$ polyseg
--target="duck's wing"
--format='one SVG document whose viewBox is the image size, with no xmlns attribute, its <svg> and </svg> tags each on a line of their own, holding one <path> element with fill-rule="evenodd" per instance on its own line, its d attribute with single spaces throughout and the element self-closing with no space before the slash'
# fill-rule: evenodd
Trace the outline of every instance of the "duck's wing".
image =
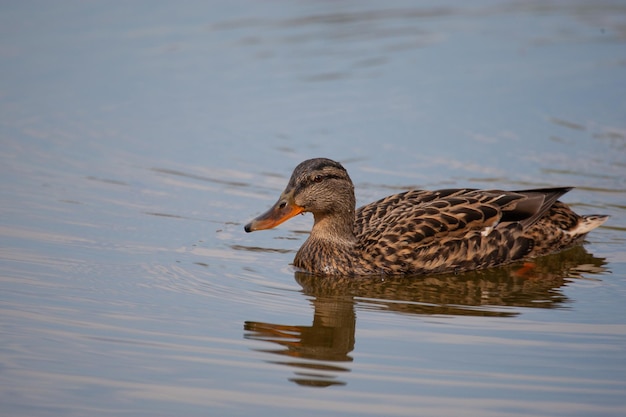
<svg viewBox="0 0 626 417">
<path fill-rule="evenodd" d="M 549 188 L 522 190 L 507 193 L 512 194 L 521 195 L 525 198 L 516 201 L 516 204 L 511 207 L 503 207 L 501 222 L 519 222 L 525 230 L 534 224 L 547 213 L 550 208 L 554 205 L 561 196 L 570 191 L 574 187 L 558 187 L 556 188 Z"/>
<path fill-rule="evenodd" d="M 525 231 L 539 222 L 560 196 L 567 192 L 570 188 L 514 191 L 458 189 L 431 191 L 412 191 L 388 197 L 363 207 L 357 211 L 355 232 L 361 246 L 361 253 L 366 264 L 375 266 L 378 271 L 424 273 L 468 270 L 500 264 L 525 257 L 532 251 L 535 243 L 532 237 L 525 236 Z"/>
<path fill-rule="evenodd" d="M 433 240 L 459 238 L 470 233 L 479 231 L 486 235 L 493 229 L 516 223 L 524 230 L 539 220 L 559 197 L 572 188 L 558 188 L 512 191 L 464 189 L 450 189 L 433 191 L 415 190 L 390 196 L 357 209 L 355 233 L 364 246 L 375 245 L 383 239 L 387 244 L 402 241 L 418 246 L 430 244 Z"/>
</svg>

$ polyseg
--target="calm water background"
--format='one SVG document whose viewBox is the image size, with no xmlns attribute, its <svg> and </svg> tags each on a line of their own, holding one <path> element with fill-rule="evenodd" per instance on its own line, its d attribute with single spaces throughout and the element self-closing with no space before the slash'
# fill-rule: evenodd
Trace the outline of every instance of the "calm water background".
<svg viewBox="0 0 626 417">
<path fill-rule="evenodd" d="M 623 416 L 626 410 L 626 3 L 618 1 L 578 1 L 380 2 L 374 1 L 146 2 L 25 1 L 0 4 L 0 414 L 8 416 L 269 416 L 348 415 L 447 416 Z M 605 226 L 591 234 L 585 247 L 540 260 L 531 274 L 519 275 L 516 266 L 467 275 L 337 282 L 297 275 L 289 265 L 311 226 L 311 216 L 299 217 L 273 231 L 245 234 L 242 225 L 274 202 L 297 162 L 318 155 L 343 161 L 355 182 L 359 205 L 405 188 L 578 186 L 563 198 L 580 212 L 612 214 Z"/>
</svg>

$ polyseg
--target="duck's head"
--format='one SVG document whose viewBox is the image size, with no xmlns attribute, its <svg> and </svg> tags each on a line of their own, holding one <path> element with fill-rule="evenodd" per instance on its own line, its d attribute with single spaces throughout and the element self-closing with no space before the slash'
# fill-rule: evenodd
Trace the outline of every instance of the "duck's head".
<svg viewBox="0 0 626 417">
<path fill-rule="evenodd" d="M 324 158 L 317 158 L 304 161 L 295 168 L 287 186 L 276 203 L 266 212 L 253 220 L 244 227 L 246 232 L 273 228 L 299 213 L 310 212 L 314 214 L 316 223 L 323 218 L 331 218 L 335 217 L 349 219 L 346 221 L 354 222 L 355 199 L 353 184 L 346 170 L 340 163 Z"/>
</svg>

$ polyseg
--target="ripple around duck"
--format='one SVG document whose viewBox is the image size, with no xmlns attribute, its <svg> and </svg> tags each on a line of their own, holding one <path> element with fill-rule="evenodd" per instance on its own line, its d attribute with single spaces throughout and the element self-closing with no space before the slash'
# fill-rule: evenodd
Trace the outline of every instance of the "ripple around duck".
<svg viewBox="0 0 626 417">
<path fill-rule="evenodd" d="M 296 251 L 291 249 L 273 248 L 260 247 L 256 246 L 234 245 L 229 246 L 235 250 L 239 250 L 256 252 L 273 253 L 295 253 Z"/>
<path fill-rule="evenodd" d="M 292 297 L 301 290 L 293 280 L 290 268 L 286 266 L 277 272 L 262 265 L 258 260 L 259 254 L 267 253 L 267 250 L 235 251 L 226 249 L 193 247 L 188 249 L 179 249 L 177 252 L 185 255 L 171 264 L 156 264 L 148 263 L 141 265 L 142 283 L 148 288 L 180 294 L 194 295 L 227 304 L 223 308 L 234 311 L 251 308 L 278 312 L 302 308 L 302 301 L 300 297 Z M 255 265 L 255 267 L 248 267 L 243 265 Z M 199 256 L 203 261 L 197 261 Z"/>
<path fill-rule="evenodd" d="M 196 174 L 188 172 L 179 171 L 174 169 L 164 168 L 152 168 L 151 170 L 156 173 L 173 176 L 183 177 L 183 178 L 196 180 L 230 186 L 237 187 L 247 187 L 250 185 L 248 183 L 239 181 L 234 181 L 213 176 Z M 227 171 L 229 172 L 224 172 L 222 176 L 226 178 L 232 177 L 233 171 Z M 214 172 L 213 170 L 208 172 Z"/>
</svg>

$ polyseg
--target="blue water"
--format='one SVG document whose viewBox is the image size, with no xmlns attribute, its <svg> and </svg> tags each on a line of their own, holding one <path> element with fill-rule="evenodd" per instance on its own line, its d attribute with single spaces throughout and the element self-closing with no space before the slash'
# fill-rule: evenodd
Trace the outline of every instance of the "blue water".
<svg viewBox="0 0 626 417">
<path fill-rule="evenodd" d="M 623 416 L 626 412 L 626 203 L 626 98 L 622 91 L 626 81 L 626 5 L 618 1 L 580 2 L 365 2 L 115 2 L 6 2 L 0 8 L 0 414 L 15 416 L 327 415 L 470 416 Z M 577 186 L 562 199 L 581 213 L 611 214 L 609 222 L 589 235 L 584 247 L 539 260 L 531 273 L 519 275 L 518 266 L 462 275 L 364 281 L 306 280 L 289 265 L 311 226 L 311 216 L 299 216 L 271 231 L 245 234 L 242 226 L 274 203 L 297 163 L 316 155 L 341 160 L 354 181 L 359 205 L 408 188 Z"/>
</svg>

